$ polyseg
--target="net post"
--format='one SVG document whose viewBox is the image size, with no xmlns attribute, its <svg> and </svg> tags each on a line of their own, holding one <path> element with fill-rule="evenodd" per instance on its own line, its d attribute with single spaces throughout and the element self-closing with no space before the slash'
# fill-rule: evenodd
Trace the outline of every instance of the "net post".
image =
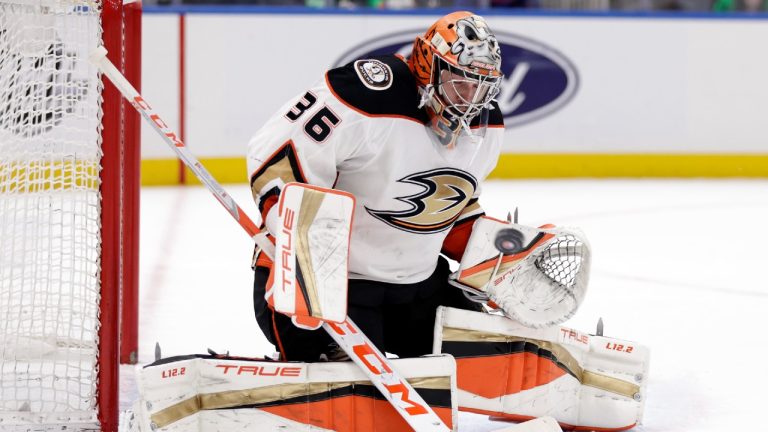
<svg viewBox="0 0 768 432">
<path fill-rule="evenodd" d="M 121 237 L 122 177 L 123 157 L 122 153 L 123 121 L 123 106 L 120 93 L 106 77 L 102 76 L 103 90 L 102 142 L 101 181 L 100 192 L 102 200 L 101 219 L 102 248 L 101 259 L 101 299 L 99 308 L 100 314 L 97 400 L 98 408 L 98 418 L 103 432 L 117 432 L 119 415 L 119 332 L 122 261 L 120 242 Z M 123 64 L 123 25 L 122 0 L 104 0 L 102 4 L 102 41 L 108 52 L 108 57 L 121 68 Z"/>
<path fill-rule="evenodd" d="M 124 98 L 121 98 L 124 118 L 124 162 L 125 168 L 124 187 L 124 218 L 122 235 L 123 253 L 123 281 L 120 364 L 136 364 L 138 360 L 138 343 L 139 289 L 138 285 L 139 263 L 140 166 L 141 156 L 140 124 L 141 120 L 139 115 Z M 124 20 L 125 76 L 137 90 L 141 92 L 141 22 L 142 4 L 140 0 L 126 0 L 123 6 Z"/>
</svg>

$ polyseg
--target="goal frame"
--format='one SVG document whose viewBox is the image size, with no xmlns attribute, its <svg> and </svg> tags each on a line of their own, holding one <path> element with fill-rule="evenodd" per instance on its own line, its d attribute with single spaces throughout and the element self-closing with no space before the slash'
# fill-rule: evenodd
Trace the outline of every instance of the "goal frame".
<svg viewBox="0 0 768 432">
<path fill-rule="evenodd" d="M 140 157 L 140 117 L 123 100 L 119 92 L 106 77 L 102 77 L 102 130 L 101 211 L 101 288 L 97 398 L 98 418 L 103 432 L 117 431 L 119 420 L 119 364 L 135 364 L 138 359 L 138 280 Z M 110 59 L 120 66 L 127 78 L 138 88 L 141 84 L 141 19 L 142 5 L 140 0 L 103 0 L 101 14 L 102 42 L 110 51 Z"/>
<path fill-rule="evenodd" d="M 97 429 L 108 432 L 118 432 L 120 413 L 120 364 L 138 362 L 138 278 L 139 252 L 140 119 L 105 76 L 97 86 L 95 68 L 77 62 L 87 62 L 87 51 L 101 45 L 108 46 L 113 60 L 136 88 L 141 85 L 141 0 L 2 0 L 0 12 L 9 25 L 0 47 L 7 62 L 3 64 L 4 105 L 0 109 L 3 130 L 24 138 L 10 138 L 0 157 L 4 188 L 11 192 L 0 210 L 9 246 L 0 250 L 0 265 L 10 264 L 2 275 L 0 310 L 8 320 L 0 336 L 4 343 L 0 360 L 3 404 L 0 408 L 0 430 L 22 430 Z M 6 128 L 17 123 L 32 127 L 45 121 L 55 125 L 72 119 L 63 129 L 75 130 L 69 137 L 65 131 L 32 141 L 39 136 Z M 25 195 L 17 199 L 16 193 L 43 193 L 39 203 Z M 72 106 L 56 105 L 66 99 Z M 71 202 L 66 194 L 75 189 Z M 36 74 L 45 73 L 46 82 Z"/>
</svg>

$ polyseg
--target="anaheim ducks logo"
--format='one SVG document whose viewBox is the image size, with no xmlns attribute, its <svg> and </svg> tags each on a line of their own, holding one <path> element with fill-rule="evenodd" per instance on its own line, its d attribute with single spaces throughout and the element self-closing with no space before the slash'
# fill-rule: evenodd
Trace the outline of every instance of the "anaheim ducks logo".
<svg viewBox="0 0 768 432">
<path fill-rule="evenodd" d="M 421 186 L 424 190 L 411 196 L 395 198 L 412 206 L 406 211 L 392 211 L 374 210 L 366 207 L 368 213 L 380 220 L 396 228 L 410 232 L 424 234 L 440 232 L 448 228 L 453 224 L 472 197 L 477 187 L 477 180 L 470 174 L 453 168 L 441 168 L 425 172 L 412 174 L 398 181 Z"/>
</svg>

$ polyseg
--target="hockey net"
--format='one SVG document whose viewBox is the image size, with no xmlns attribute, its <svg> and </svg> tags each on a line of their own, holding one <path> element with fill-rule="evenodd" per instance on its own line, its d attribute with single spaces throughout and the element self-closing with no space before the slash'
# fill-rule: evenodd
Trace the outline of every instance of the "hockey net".
<svg viewBox="0 0 768 432">
<path fill-rule="evenodd" d="M 103 14 L 107 8 L 117 11 L 116 22 L 108 31 L 117 31 L 116 40 L 124 38 L 122 5 L 76 0 L 0 0 L 0 430 L 114 430 L 117 410 L 117 349 L 119 345 L 120 299 L 123 278 L 122 251 L 129 246 L 120 243 L 125 218 L 125 179 L 127 174 L 121 150 L 126 126 L 120 99 L 107 95 L 98 70 L 88 62 L 88 54 L 106 38 Z"/>
</svg>

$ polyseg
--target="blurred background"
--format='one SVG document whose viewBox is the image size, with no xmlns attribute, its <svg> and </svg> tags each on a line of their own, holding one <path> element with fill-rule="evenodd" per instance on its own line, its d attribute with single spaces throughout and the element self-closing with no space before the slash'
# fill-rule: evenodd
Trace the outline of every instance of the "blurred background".
<svg viewBox="0 0 768 432">
<path fill-rule="evenodd" d="M 240 1 L 173 0 L 169 3 L 145 4 L 142 18 L 141 91 L 218 180 L 225 183 L 247 183 L 245 153 L 249 139 L 269 117 L 322 78 L 326 70 L 366 56 L 396 53 L 409 56 L 412 41 L 444 13 L 467 8 L 485 17 L 501 43 L 504 81 L 498 101 L 505 117 L 506 133 L 503 155 L 491 177 L 505 179 L 560 178 L 768 178 L 768 57 L 764 55 L 768 38 L 768 14 L 763 1 L 749 0 L 373 0 Z M 149 126 L 142 124 L 142 185 L 198 184 Z"/>
<path fill-rule="evenodd" d="M 650 10 L 715 11 L 765 11 L 768 6 L 768 1 L 764 0 L 286 0 L 282 1 L 278 0 L 146 0 L 144 5 L 178 5 L 182 4 L 213 5 L 233 4 L 244 5 L 279 6 L 303 6 L 317 8 L 364 8 L 387 9 L 426 8 L 511 8 L 573 10 L 622 10 L 627 11 Z"/>
</svg>

